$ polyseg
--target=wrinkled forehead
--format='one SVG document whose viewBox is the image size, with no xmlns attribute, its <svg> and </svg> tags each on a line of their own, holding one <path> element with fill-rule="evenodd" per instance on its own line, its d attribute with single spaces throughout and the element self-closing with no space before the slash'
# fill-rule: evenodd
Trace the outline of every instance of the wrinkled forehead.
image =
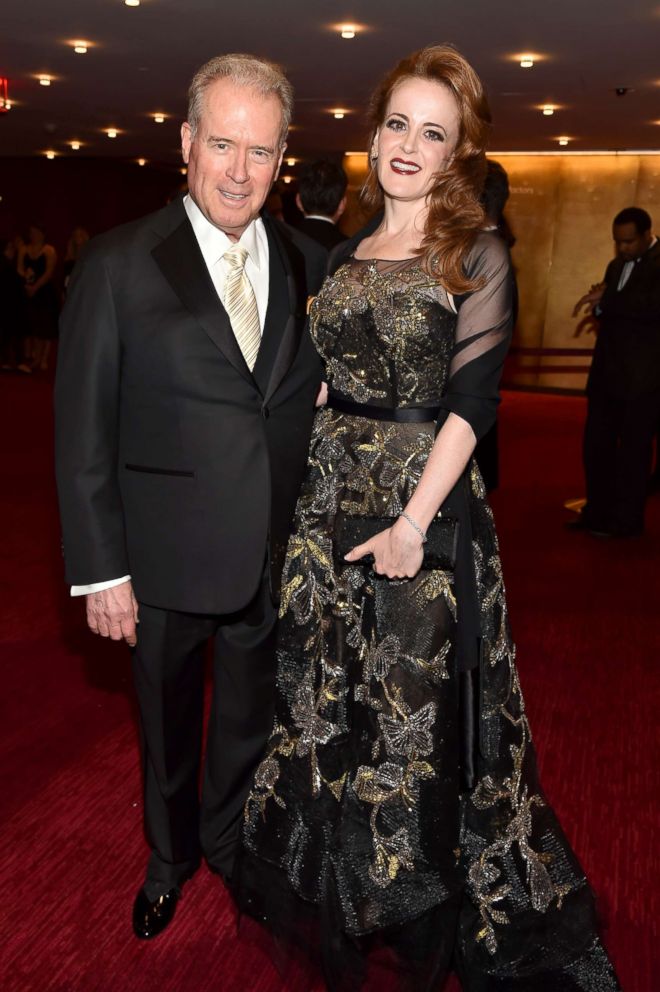
<svg viewBox="0 0 660 992">
<path fill-rule="evenodd" d="M 200 106 L 200 123 L 202 127 L 214 127 L 221 122 L 240 124 L 254 129 L 269 130 L 279 136 L 283 123 L 283 108 L 278 96 L 272 92 L 263 92 L 255 86 L 234 81 L 230 78 L 223 78 L 214 81 L 207 86 L 202 95 Z"/>
</svg>

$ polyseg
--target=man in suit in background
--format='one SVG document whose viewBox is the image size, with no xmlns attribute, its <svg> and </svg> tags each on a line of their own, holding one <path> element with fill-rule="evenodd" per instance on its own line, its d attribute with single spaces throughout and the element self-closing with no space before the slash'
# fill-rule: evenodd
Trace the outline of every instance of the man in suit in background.
<svg viewBox="0 0 660 992">
<path fill-rule="evenodd" d="M 347 239 L 337 226 L 346 206 L 347 177 L 342 167 L 328 160 L 317 160 L 303 168 L 300 175 L 296 203 L 304 215 L 304 220 L 299 223 L 299 230 L 319 243 L 329 251 Z"/>
<path fill-rule="evenodd" d="M 575 304 L 574 317 L 584 306 L 601 319 L 587 386 L 588 406 L 584 437 L 584 464 L 588 500 L 578 520 L 569 525 L 575 529 L 584 529 L 597 536 L 632 537 L 643 533 L 653 437 L 660 414 L 660 244 L 653 234 L 651 216 L 641 208 L 631 207 L 623 210 L 613 219 L 613 233 L 617 254 L 607 267 L 603 282 L 593 287 Z"/>
<path fill-rule="evenodd" d="M 152 849 L 145 881 L 134 902 L 133 925 L 138 938 L 153 938 L 172 920 L 183 882 L 195 872 L 203 855 L 215 872 L 231 875 L 244 799 L 272 724 L 275 673 L 274 634 L 281 566 L 306 457 L 321 369 L 306 327 L 306 300 L 319 289 L 326 263 L 323 249 L 260 212 L 280 166 L 293 104 L 292 88 L 277 66 L 243 54 L 214 58 L 196 73 L 189 92 L 188 121 L 182 125 L 183 160 L 188 164 L 189 194 L 150 216 L 111 231 L 90 242 L 72 277 L 63 316 L 56 388 L 57 471 L 67 578 L 76 594 L 86 594 L 88 624 L 95 633 L 131 644 L 143 742 L 146 834 Z M 202 733 L 205 646 L 214 640 L 214 680 L 201 801 L 198 794 Z"/>
</svg>

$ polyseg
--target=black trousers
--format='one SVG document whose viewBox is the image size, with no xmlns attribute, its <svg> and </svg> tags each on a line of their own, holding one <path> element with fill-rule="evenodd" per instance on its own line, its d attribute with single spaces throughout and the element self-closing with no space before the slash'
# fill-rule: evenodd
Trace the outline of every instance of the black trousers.
<svg viewBox="0 0 660 992">
<path fill-rule="evenodd" d="M 276 673 L 275 652 L 276 610 L 271 601 L 268 583 L 265 578 L 252 604 L 237 613 L 223 616 L 197 615 L 164 610 L 140 604 L 138 642 L 133 654 L 134 675 L 140 710 L 144 779 L 144 814 L 146 835 L 152 849 L 145 884 L 146 895 L 153 900 L 194 873 L 203 855 L 212 869 L 230 877 L 238 843 L 243 806 L 255 771 L 272 727 Z M 209 639 L 214 640 L 213 685 L 200 801 L 199 779 L 202 756 L 205 650 Z"/>
<path fill-rule="evenodd" d="M 653 438 L 660 413 L 660 391 L 629 397 L 623 397 L 599 388 L 593 388 L 589 391 L 583 450 L 587 495 L 587 503 L 583 512 L 590 526 L 607 530 L 616 529 L 626 532 L 642 532 L 644 525 L 644 513 L 651 463 Z"/>
</svg>

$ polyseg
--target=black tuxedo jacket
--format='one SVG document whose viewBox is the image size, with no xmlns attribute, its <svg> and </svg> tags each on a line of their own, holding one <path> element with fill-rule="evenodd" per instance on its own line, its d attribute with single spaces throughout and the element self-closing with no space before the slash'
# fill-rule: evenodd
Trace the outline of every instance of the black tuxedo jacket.
<svg viewBox="0 0 660 992">
<path fill-rule="evenodd" d="M 617 287 L 625 262 L 617 257 L 610 262 L 605 275 L 606 289 L 600 302 L 600 325 L 588 382 L 588 390 L 604 390 L 611 394 L 631 397 L 660 390 L 660 240 L 654 246 L 646 251 L 636 263 L 625 286 L 618 292 Z"/>
<path fill-rule="evenodd" d="M 346 240 L 346 236 L 333 223 L 315 218 L 304 218 L 298 225 L 298 230 L 320 244 L 329 251 Z"/>
<path fill-rule="evenodd" d="M 249 371 L 215 290 L 180 198 L 156 213 L 93 239 L 73 274 L 62 318 L 56 385 L 56 439 L 57 473 L 67 582 L 82 585 L 131 574 L 137 600 L 159 607 L 198 613 L 229 613 L 244 607 L 256 593 L 268 555 L 275 598 L 294 507 L 304 469 L 321 367 L 307 330 L 306 299 L 318 291 L 326 267 L 323 249 L 265 215 L 270 260 L 269 299 L 261 347 L 253 374 Z"/>
</svg>

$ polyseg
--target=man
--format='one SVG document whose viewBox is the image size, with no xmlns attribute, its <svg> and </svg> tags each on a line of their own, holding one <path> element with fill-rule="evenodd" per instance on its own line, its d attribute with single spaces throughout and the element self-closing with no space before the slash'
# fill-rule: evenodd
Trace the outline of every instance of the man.
<svg viewBox="0 0 660 992">
<path fill-rule="evenodd" d="M 347 176 L 341 166 L 326 160 L 318 160 L 301 169 L 296 200 L 296 204 L 304 215 L 304 220 L 299 223 L 299 230 L 319 243 L 329 251 L 347 239 L 336 226 L 346 207 Z"/>
<path fill-rule="evenodd" d="M 215 58 L 198 70 L 190 88 L 188 118 L 182 127 L 183 159 L 188 165 L 189 194 L 150 216 L 92 240 L 72 277 L 63 318 L 56 391 L 58 481 L 67 576 L 75 594 L 86 594 L 90 629 L 134 646 L 134 674 L 141 715 L 145 788 L 145 828 L 152 850 L 144 884 L 135 901 L 133 923 L 137 937 L 153 938 L 172 920 L 183 882 L 195 872 L 202 856 L 224 878 L 231 874 L 245 794 L 271 728 L 274 690 L 274 626 L 282 560 L 307 451 L 321 368 L 306 329 L 306 302 L 322 281 L 326 255 L 318 246 L 259 213 L 280 167 L 292 106 L 292 88 L 277 67 L 243 54 Z M 197 786 L 201 747 L 205 645 L 214 639 L 214 682 L 201 803 Z"/>
<path fill-rule="evenodd" d="M 660 245 L 652 232 L 652 221 L 647 211 L 631 206 L 614 217 L 613 228 L 616 256 L 608 265 L 603 282 L 594 286 L 575 304 L 574 317 L 585 306 L 601 319 L 587 386 L 588 407 L 584 436 L 584 461 L 587 501 L 578 520 L 571 525 L 574 529 L 585 529 L 598 536 L 631 537 L 642 534 L 653 438 L 660 413 Z"/>
</svg>

